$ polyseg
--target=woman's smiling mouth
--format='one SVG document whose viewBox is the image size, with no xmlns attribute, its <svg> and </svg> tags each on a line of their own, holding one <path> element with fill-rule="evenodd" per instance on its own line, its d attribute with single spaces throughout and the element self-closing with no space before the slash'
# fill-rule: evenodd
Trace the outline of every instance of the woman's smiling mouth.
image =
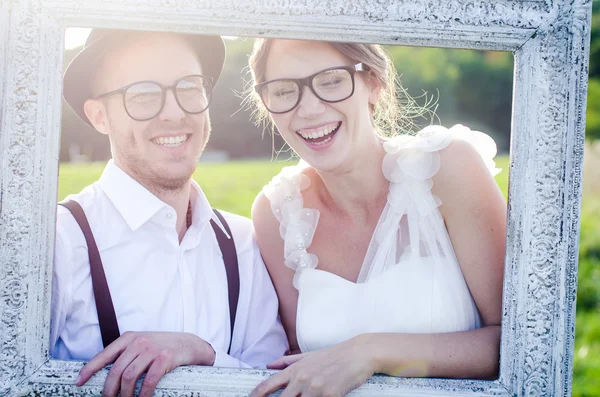
<svg viewBox="0 0 600 397">
<path fill-rule="evenodd" d="M 313 145 L 322 145 L 330 141 L 337 132 L 341 126 L 342 122 L 340 121 L 320 126 L 316 128 L 306 128 L 296 131 L 297 134 L 301 136 L 304 140 Z"/>
</svg>

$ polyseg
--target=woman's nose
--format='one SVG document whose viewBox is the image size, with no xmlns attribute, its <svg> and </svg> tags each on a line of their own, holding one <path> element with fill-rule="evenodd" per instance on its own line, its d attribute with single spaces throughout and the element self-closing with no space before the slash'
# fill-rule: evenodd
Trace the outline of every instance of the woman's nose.
<svg viewBox="0 0 600 397">
<path fill-rule="evenodd" d="M 298 106 L 298 116 L 304 118 L 310 118 L 319 115 L 323 113 L 325 109 L 325 104 L 314 94 L 310 88 L 306 86 L 303 88 L 303 92 L 302 97 Z"/>
</svg>

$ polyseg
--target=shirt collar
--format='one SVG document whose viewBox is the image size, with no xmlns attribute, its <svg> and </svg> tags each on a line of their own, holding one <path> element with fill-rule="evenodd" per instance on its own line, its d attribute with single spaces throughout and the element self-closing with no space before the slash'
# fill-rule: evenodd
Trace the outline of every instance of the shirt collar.
<svg viewBox="0 0 600 397">
<path fill-rule="evenodd" d="M 215 222 L 227 237 L 227 238 L 231 238 L 221 222 L 212 209 L 206 197 L 201 188 L 196 181 L 192 180 L 192 190 L 191 194 L 192 196 L 191 200 L 192 204 L 192 226 L 196 225 L 200 227 L 200 228 L 211 220 Z"/>
<path fill-rule="evenodd" d="M 135 231 L 162 209 L 168 206 L 133 178 L 117 166 L 111 158 L 107 164 L 98 182 L 101 188 L 131 229 Z M 192 179 L 192 224 L 201 227 L 213 219 L 229 239 L 230 237 L 221 222 L 212 210 L 210 205 L 200 186 Z"/>
<path fill-rule="evenodd" d="M 113 204 L 132 230 L 136 230 L 140 227 L 159 211 L 167 205 L 160 200 L 137 181 L 116 165 L 113 160 L 109 160 L 99 180 L 99 184 L 101 188 Z"/>
</svg>

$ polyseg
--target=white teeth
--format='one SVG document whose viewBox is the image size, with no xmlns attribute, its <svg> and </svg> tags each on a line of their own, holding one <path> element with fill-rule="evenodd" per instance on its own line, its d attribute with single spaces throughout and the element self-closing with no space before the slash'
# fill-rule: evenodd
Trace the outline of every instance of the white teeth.
<svg viewBox="0 0 600 397">
<path fill-rule="evenodd" d="M 340 124 L 338 123 L 339 124 L 334 124 L 312 132 L 299 132 L 302 137 L 306 139 L 316 139 L 327 135 L 333 132 Z"/>
<path fill-rule="evenodd" d="M 155 143 L 162 146 L 175 147 L 180 145 L 187 141 L 188 137 L 188 135 L 180 135 L 182 136 L 160 137 L 156 138 L 151 141 Z"/>
<path fill-rule="evenodd" d="M 331 141 L 332 137 L 330 137 L 320 142 L 313 142 L 313 145 L 322 145 L 330 141 Z"/>
</svg>

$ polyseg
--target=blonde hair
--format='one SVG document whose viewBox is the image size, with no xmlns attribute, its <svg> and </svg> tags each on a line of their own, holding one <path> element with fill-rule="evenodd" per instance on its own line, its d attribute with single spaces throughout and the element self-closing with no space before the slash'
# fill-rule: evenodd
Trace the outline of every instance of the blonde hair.
<svg viewBox="0 0 600 397">
<path fill-rule="evenodd" d="M 370 74 L 377 82 L 380 87 L 379 101 L 371 109 L 373 125 L 380 136 L 390 137 L 402 133 L 413 133 L 416 125 L 414 119 L 434 112 L 427 105 L 421 106 L 409 95 L 401 84 L 397 72 L 389 55 L 382 46 L 376 44 L 327 42 L 332 47 L 347 58 L 353 63 L 361 63 L 367 66 Z M 271 120 L 268 112 L 262 104 L 259 94 L 254 91 L 254 85 L 265 81 L 266 64 L 270 49 L 274 39 L 255 39 L 253 51 L 249 58 L 249 65 L 252 81 L 247 84 L 244 100 L 246 104 L 253 104 L 254 110 L 253 115 L 257 125 L 268 126 Z"/>
</svg>

